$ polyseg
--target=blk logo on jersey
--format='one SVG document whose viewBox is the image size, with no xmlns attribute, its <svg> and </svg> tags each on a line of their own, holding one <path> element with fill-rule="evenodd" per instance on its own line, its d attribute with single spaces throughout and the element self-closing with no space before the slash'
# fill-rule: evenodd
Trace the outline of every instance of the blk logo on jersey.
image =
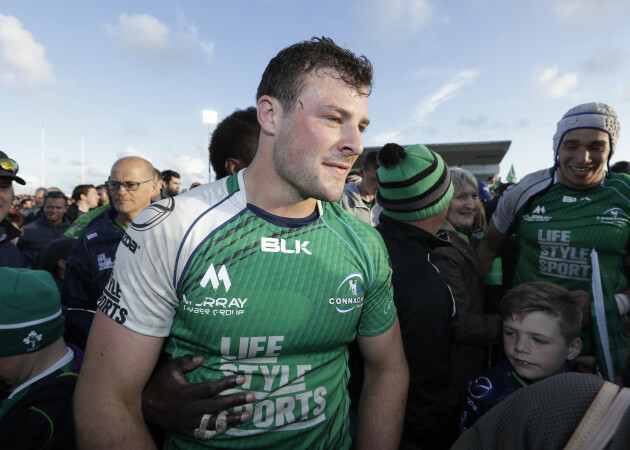
<svg viewBox="0 0 630 450">
<path fill-rule="evenodd" d="M 226 268 L 223 264 L 217 272 L 214 266 L 215 265 L 211 264 L 201 281 L 200 286 L 204 288 L 207 286 L 208 282 L 211 282 L 214 290 L 216 290 L 220 285 L 222 281 L 226 292 L 228 292 L 231 286 L 231 282 Z"/>
<path fill-rule="evenodd" d="M 336 310 L 341 313 L 345 313 L 353 310 L 353 309 L 362 307 L 364 298 L 364 282 L 362 274 L 358 273 L 352 273 L 343 278 L 336 291 L 335 297 L 329 297 L 329 305 L 336 305 Z"/>
<path fill-rule="evenodd" d="M 303 253 L 311 256 L 312 254 L 307 247 L 310 241 L 304 241 L 296 240 L 293 242 L 289 242 L 288 240 L 275 238 L 263 237 L 260 243 L 262 252 L 280 253 L 289 254 L 298 254 Z"/>
</svg>

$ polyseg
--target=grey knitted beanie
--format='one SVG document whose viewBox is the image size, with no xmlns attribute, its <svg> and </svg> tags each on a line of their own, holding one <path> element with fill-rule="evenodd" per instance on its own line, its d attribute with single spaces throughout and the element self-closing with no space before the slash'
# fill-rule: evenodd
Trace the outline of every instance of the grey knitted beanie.
<svg viewBox="0 0 630 450">
<path fill-rule="evenodd" d="M 572 130 L 578 129 L 591 128 L 597 129 L 607 133 L 610 138 L 610 151 L 609 160 L 613 154 L 619 138 L 620 129 L 620 125 L 616 111 L 610 106 L 602 103 L 592 102 L 579 105 L 570 109 L 557 124 L 557 130 L 554 136 L 554 161 L 557 161 L 558 153 L 560 145 L 566 133 Z"/>
</svg>

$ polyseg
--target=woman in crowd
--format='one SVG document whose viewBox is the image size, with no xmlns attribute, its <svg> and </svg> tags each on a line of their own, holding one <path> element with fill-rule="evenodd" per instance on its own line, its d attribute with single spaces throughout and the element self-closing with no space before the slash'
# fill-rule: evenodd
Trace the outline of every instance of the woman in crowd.
<svg viewBox="0 0 630 450">
<path fill-rule="evenodd" d="M 454 194 L 450 202 L 446 218 L 438 233 L 438 237 L 449 240 L 452 246 L 436 248 L 431 254 L 431 260 L 451 288 L 456 304 L 456 319 L 452 337 L 449 405 L 453 408 L 453 413 L 457 414 L 462 391 L 469 381 L 483 374 L 488 365 L 488 346 L 500 342 L 501 323 L 498 314 L 484 314 L 484 300 L 483 277 L 477 255 L 474 248 L 479 238 L 473 234 L 472 227 L 476 212 L 479 207 L 477 180 L 469 171 L 455 167 L 451 171 Z"/>
</svg>

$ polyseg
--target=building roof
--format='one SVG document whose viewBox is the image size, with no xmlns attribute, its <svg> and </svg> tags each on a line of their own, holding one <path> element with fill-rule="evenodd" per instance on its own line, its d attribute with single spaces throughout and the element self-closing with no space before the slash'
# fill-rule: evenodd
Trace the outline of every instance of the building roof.
<svg viewBox="0 0 630 450">
<path fill-rule="evenodd" d="M 464 142 L 462 143 L 446 143 L 424 144 L 431 150 L 439 154 L 449 166 L 466 168 L 479 178 L 499 173 L 499 165 L 511 145 L 511 141 L 507 141 Z M 377 147 L 365 147 L 363 152 L 359 157 L 354 165 L 355 168 L 360 168 L 362 163 L 363 158 L 369 151 L 380 150 L 382 146 Z M 406 148 L 410 145 L 402 145 Z"/>
</svg>

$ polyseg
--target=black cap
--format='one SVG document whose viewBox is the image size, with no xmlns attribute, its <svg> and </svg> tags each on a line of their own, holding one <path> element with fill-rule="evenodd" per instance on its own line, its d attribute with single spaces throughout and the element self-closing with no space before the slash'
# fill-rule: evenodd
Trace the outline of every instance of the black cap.
<svg viewBox="0 0 630 450">
<path fill-rule="evenodd" d="M 16 175 L 19 167 L 17 163 L 6 155 L 6 153 L 0 151 L 0 159 L 3 157 L 11 161 L 7 165 L 15 167 L 8 168 L 3 161 L 0 165 L 0 178 L 9 178 L 13 180 L 22 185 L 26 184 L 24 180 Z M 4 168 L 7 167 L 7 170 Z"/>
</svg>

